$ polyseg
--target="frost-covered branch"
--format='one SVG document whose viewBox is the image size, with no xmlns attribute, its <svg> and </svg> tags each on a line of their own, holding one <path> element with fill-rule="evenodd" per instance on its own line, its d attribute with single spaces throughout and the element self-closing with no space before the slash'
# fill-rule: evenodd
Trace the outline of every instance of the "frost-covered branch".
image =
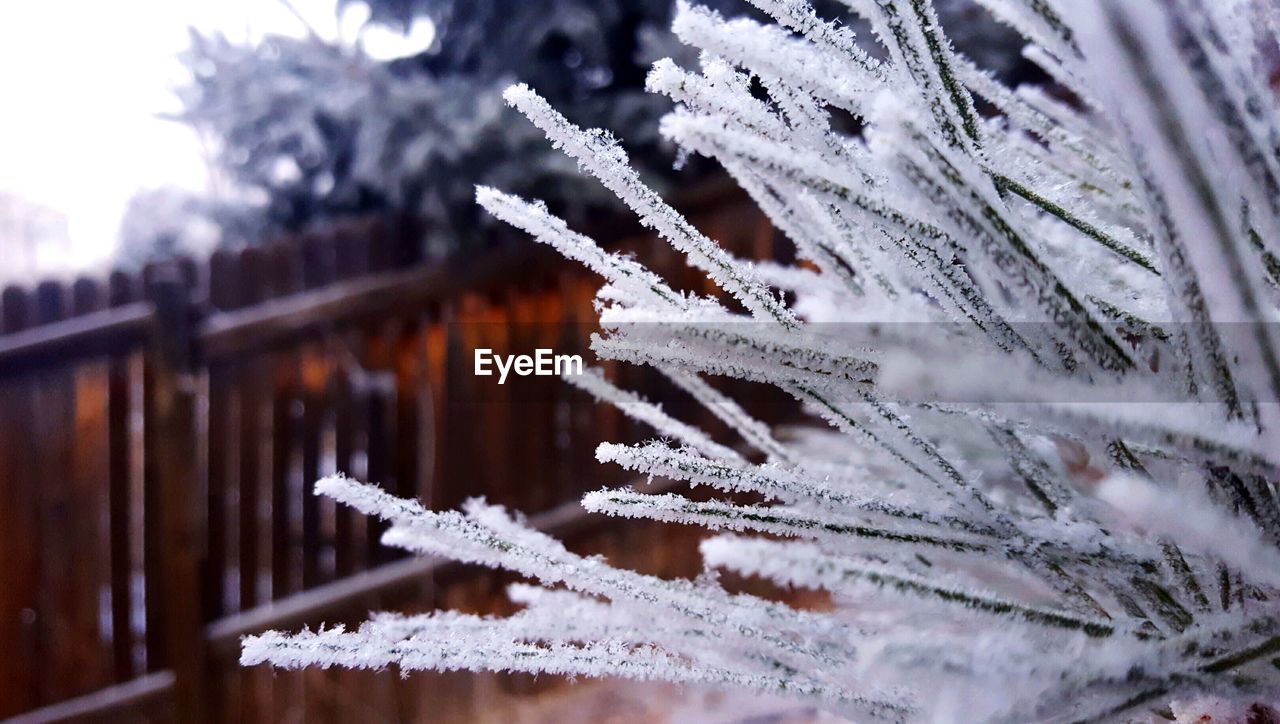
<svg viewBox="0 0 1280 724">
<path fill-rule="evenodd" d="M 718 160 L 794 245 L 796 265 L 735 258 L 645 187 L 612 135 L 576 128 L 526 85 L 512 86 L 506 99 L 738 303 L 682 295 L 639 260 L 607 252 L 537 204 L 484 187 L 476 198 L 487 210 L 605 277 L 593 350 L 604 360 L 655 367 L 742 439 L 735 449 L 592 372 L 570 381 L 656 430 L 657 441 L 600 445 L 595 454 L 628 484 L 656 476 L 705 490 L 647 494 L 624 487 L 586 494 L 588 512 L 724 531 L 701 546 L 705 566 L 831 593 L 829 610 L 798 610 L 776 600 L 725 591 L 710 572 L 694 581 L 656 579 L 575 554 L 501 509 L 473 500 L 460 511 L 433 511 L 341 477 L 320 481 L 317 492 L 391 522 L 385 544 L 509 570 L 533 580 L 510 591 L 521 610 L 507 619 L 458 616 L 376 617 L 362 628 L 246 639 L 244 663 L 525 671 L 693 682 L 801 697 L 860 720 L 967 721 L 1110 720 L 1201 692 L 1246 701 L 1280 693 L 1280 309 L 1280 104 L 1262 50 L 1275 53 L 1280 13 L 1249 0 L 981 0 L 998 19 L 1021 32 L 1052 85 L 1011 88 L 955 50 L 929 0 L 845 0 L 873 32 L 867 39 L 801 0 L 750 0 L 776 23 L 729 17 L 686 1 L 678 4 L 672 31 L 701 53 L 696 69 L 659 60 L 646 85 L 677 103 L 660 132 L 683 152 Z M 797 402 L 795 416 L 776 426 L 712 376 L 774 386 Z"/>
</svg>

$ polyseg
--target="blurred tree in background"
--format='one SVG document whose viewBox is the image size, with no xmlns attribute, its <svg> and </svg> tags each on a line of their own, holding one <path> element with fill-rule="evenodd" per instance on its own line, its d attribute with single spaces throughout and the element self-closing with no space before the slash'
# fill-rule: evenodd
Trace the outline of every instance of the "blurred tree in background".
<svg viewBox="0 0 1280 724">
<path fill-rule="evenodd" d="M 499 92 L 516 79 L 530 84 L 577 124 L 610 129 L 625 140 L 635 163 L 662 191 L 716 172 L 696 161 L 678 175 L 673 172 L 674 154 L 659 140 L 657 120 L 670 104 L 644 90 L 644 77 L 652 61 L 665 56 L 693 66 L 698 58 L 665 33 L 674 3 L 665 0 L 337 0 L 335 14 L 365 4 L 369 26 L 404 31 L 426 18 L 436 29 L 430 47 L 412 56 L 377 60 L 356 43 L 268 35 L 257 44 L 235 43 L 220 35 L 194 32 L 185 60 L 193 81 L 178 91 L 184 111 L 175 118 L 196 128 L 207 141 L 219 171 L 233 186 L 232 199 L 178 201 L 169 194 L 151 191 L 135 200 L 122 232 L 124 256 L 136 260 L 168 253 L 207 231 L 178 228 L 184 219 L 216 226 L 221 243 L 243 243 L 324 220 L 377 211 L 407 214 L 430 225 L 427 253 L 437 255 L 473 241 L 486 221 L 472 202 L 474 184 L 483 183 L 546 199 L 556 212 L 574 221 L 593 204 L 608 202 L 598 185 L 583 179 L 569 160 L 545 145 L 532 125 L 504 109 Z M 955 26 L 960 50 L 978 54 L 984 66 L 1015 74 L 1020 66 L 1018 38 L 965 0 L 938 3 L 945 22 Z M 737 0 L 701 0 L 726 14 L 751 14 L 749 4 Z M 842 16 L 834 2 L 818 8 L 830 16 Z"/>
<path fill-rule="evenodd" d="M 405 27 L 425 16 L 435 25 L 436 37 L 425 53 L 386 61 L 374 59 L 360 47 L 307 38 L 268 37 L 256 45 L 235 44 L 221 36 L 194 34 L 186 60 L 194 81 L 179 92 L 185 109 L 180 118 L 211 138 L 218 166 L 234 183 L 258 193 L 230 208 L 215 209 L 225 225 L 238 214 L 237 232 L 292 229 L 323 219 L 377 210 L 405 211 L 432 224 L 436 253 L 470 238 L 481 219 L 472 202 L 474 183 L 497 183 L 526 190 L 545 189 L 570 217 L 602 195 L 577 175 L 572 163 L 545 147 L 535 129 L 504 111 L 500 90 L 519 77 L 558 101 L 580 123 L 625 131 L 640 143 L 633 151 L 642 158 L 654 158 L 658 141 L 656 121 L 666 104 L 643 90 L 645 28 L 663 28 L 669 12 L 667 3 L 630 0 L 511 1 L 505 0 L 396 2 L 371 2 L 370 22 Z"/>
</svg>

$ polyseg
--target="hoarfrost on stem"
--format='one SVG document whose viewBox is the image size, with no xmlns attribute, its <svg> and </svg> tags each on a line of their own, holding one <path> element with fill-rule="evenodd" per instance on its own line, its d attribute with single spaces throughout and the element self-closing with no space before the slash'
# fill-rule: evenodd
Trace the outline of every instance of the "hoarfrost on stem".
<svg viewBox="0 0 1280 724">
<path fill-rule="evenodd" d="M 479 204 L 606 278 L 598 299 L 602 330 L 592 347 L 601 358 L 656 367 L 741 438 L 719 441 L 592 371 L 570 382 L 654 428 L 657 439 L 639 445 L 601 444 L 596 458 L 629 472 L 759 496 L 759 503 L 608 488 L 584 496 L 591 512 L 695 525 L 722 532 L 701 546 L 706 566 L 832 593 L 832 611 L 806 611 L 721 588 L 713 576 L 666 581 L 582 557 L 483 500 L 440 513 L 343 477 L 320 480 L 316 491 L 391 522 L 385 544 L 512 570 L 542 584 L 511 589 L 523 611 L 504 619 L 441 613 L 409 617 L 379 615 L 359 628 L 247 637 L 245 665 L 491 669 L 694 682 L 807 698 L 840 715 L 894 721 L 1097 721 L 1154 711 L 1185 717 L 1189 701 L 1253 703 L 1280 695 L 1280 324 L 1280 106 L 1261 58 L 1277 53 L 1277 13 L 1245 0 L 982 0 L 993 14 L 1028 37 L 1027 53 L 1071 98 L 1036 88 L 1007 88 L 953 49 L 927 0 L 846 0 L 870 25 L 883 53 L 799 0 L 753 0 L 777 25 L 733 18 L 681 1 L 673 32 L 703 52 L 699 69 L 658 61 L 647 86 L 677 102 L 661 131 L 686 152 L 715 157 L 794 243 L 803 267 L 741 261 L 695 228 L 644 184 L 610 134 L 576 128 L 525 85 L 509 88 L 506 99 L 732 297 L 732 303 L 678 293 L 637 260 L 608 252 L 536 203 L 480 187 Z M 716 376 L 770 383 L 796 399 L 810 420 L 781 435 L 711 383 Z M 831 108 L 855 115 L 864 129 L 854 137 L 836 130 Z"/>
</svg>

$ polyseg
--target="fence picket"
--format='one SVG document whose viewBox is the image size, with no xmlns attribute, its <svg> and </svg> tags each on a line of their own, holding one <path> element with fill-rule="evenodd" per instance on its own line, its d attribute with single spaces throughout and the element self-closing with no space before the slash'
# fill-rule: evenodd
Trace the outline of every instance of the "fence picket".
<svg viewBox="0 0 1280 724">
<path fill-rule="evenodd" d="M 75 643 L 74 667 L 78 675 L 75 685 L 79 693 L 86 693 L 111 683 L 109 642 L 100 634 L 100 602 L 111 585 L 108 552 L 109 532 L 106 525 L 108 508 L 107 491 L 101 483 L 107 464 L 108 433 L 107 428 L 108 362 L 97 360 L 69 366 L 70 400 L 67 443 L 69 447 L 68 505 L 65 516 L 76 545 L 72 548 L 68 569 L 71 581 L 68 591 L 69 634 Z M 107 300 L 96 280 L 79 278 L 71 286 L 71 317 L 87 314 L 105 309 Z"/>
<path fill-rule="evenodd" d="M 40 598 L 37 614 L 42 640 L 42 656 L 34 663 L 42 669 L 42 698 L 50 702 L 84 693 L 76 660 L 78 643 L 75 639 L 75 577 L 73 572 L 75 548 L 85 542 L 77 539 L 82 533 L 73 527 L 70 481 L 72 474 L 70 465 L 74 419 L 74 377 L 67 367 L 60 365 L 40 371 L 36 381 L 36 400 L 31 421 L 39 444 L 36 450 L 36 474 L 41 483 L 38 497 L 41 558 Z M 70 310 L 66 290 L 57 282 L 44 282 L 37 286 L 35 297 L 37 325 L 48 325 L 66 318 Z"/>
<path fill-rule="evenodd" d="M 114 678 L 118 683 L 132 679 L 137 671 L 134 654 L 135 638 L 133 623 L 134 600 L 132 595 L 135 567 L 130 541 L 136 524 L 131 502 L 134 485 L 132 458 L 133 441 L 131 416 L 133 389 L 130 360 L 127 355 L 117 355 L 108 360 L 107 426 L 109 555 L 111 571 L 111 634 Z M 122 272 L 111 274 L 108 285 L 108 304 L 112 307 L 119 307 L 137 300 L 136 278 Z"/>
<path fill-rule="evenodd" d="M 24 379 L 0 380 L 0 566 L 5 571 L 6 585 L 0 587 L 0 639 L 5 643 L 8 655 L 0 657 L 0 717 L 8 717 L 43 704 L 39 697 L 39 668 L 31 665 L 40 655 L 40 638 L 37 623 L 41 548 L 37 512 L 38 483 L 30 452 L 37 448 L 31 421 L 34 403 L 33 391 Z M 0 333 L 16 333 L 34 323 L 34 312 L 27 291 L 11 285 L 0 294 Z"/>
</svg>

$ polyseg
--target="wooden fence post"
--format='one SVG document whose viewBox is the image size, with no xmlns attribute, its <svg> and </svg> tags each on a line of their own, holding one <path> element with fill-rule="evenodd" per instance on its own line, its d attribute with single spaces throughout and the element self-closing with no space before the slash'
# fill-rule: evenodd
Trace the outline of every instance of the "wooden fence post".
<svg viewBox="0 0 1280 724">
<path fill-rule="evenodd" d="M 165 266 L 149 280 L 147 293 L 154 305 L 156 323 L 146 357 L 151 371 L 145 419 L 145 483 L 150 489 L 147 501 L 155 506 L 146 511 L 148 527 L 154 526 L 155 535 L 147 537 L 157 564 L 146 572 L 161 577 L 157 585 L 147 587 L 156 597 L 147 599 L 148 627 L 158 625 L 164 666 L 174 670 L 178 720 L 198 723 L 214 717 L 207 694 L 201 565 L 204 544 L 195 471 L 194 384 L 190 373 L 191 325 L 187 283 L 177 268 Z"/>
</svg>

